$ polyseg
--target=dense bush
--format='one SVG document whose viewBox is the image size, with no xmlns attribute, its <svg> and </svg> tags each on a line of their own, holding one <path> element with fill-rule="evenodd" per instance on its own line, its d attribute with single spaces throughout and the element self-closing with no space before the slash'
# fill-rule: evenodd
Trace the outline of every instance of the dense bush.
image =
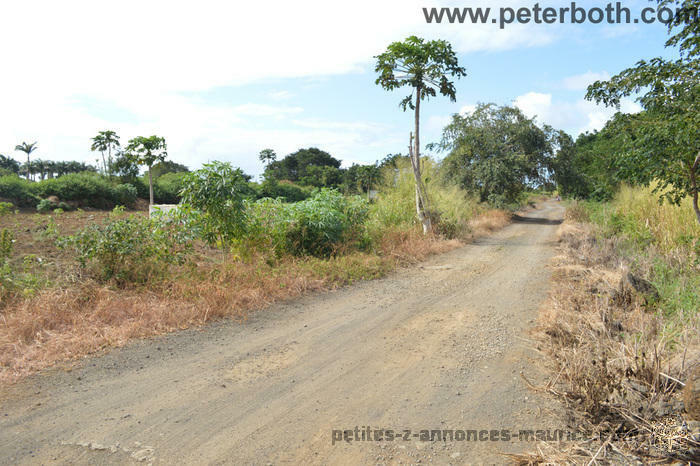
<svg viewBox="0 0 700 466">
<path fill-rule="evenodd" d="M 117 208 L 104 225 L 91 225 L 72 236 L 59 239 L 59 245 L 74 249 L 81 266 L 94 272 L 97 278 L 103 281 L 115 280 L 117 284 L 142 283 L 162 277 L 170 265 L 184 262 L 192 248 L 191 238 L 176 225 L 165 223 L 159 220 L 135 215 L 123 216 L 123 209 Z"/>
<path fill-rule="evenodd" d="M 137 197 L 137 192 L 133 185 L 127 184 L 114 185 L 108 179 L 96 174 L 85 172 L 65 175 L 58 178 L 50 179 L 31 184 L 30 188 L 34 194 L 42 198 L 46 198 L 53 195 L 64 201 L 74 201 L 81 205 L 98 208 L 111 208 L 117 205 L 132 205 Z"/>
<path fill-rule="evenodd" d="M 15 175 L 0 176 L 0 198 L 7 200 L 20 207 L 32 207 L 36 206 L 40 199 L 31 191 L 32 183 Z"/>
<path fill-rule="evenodd" d="M 272 178 L 264 180 L 257 188 L 258 196 L 260 198 L 280 198 L 284 201 L 289 202 L 297 202 L 306 199 L 311 195 L 311 189 L 305 187 L 301 187 L 286 180 L 278 181 Z"/>
<path fill-rule="evenodd" d="M 200 212 L 199 223 L 204 239 L 211 244 L 217 244 L 223 249 L 234 241 L 242 238 L 246 231 L 246 222 L 244 208 L 244 201 L 254 197 L 255 193 L 248 183 L 248 179 L 241 169 L 232 167 L 230 163 L 216 162 L 205 164 L 201 169 L 185 174 L 183 180 L 182 197 L 183 203 Z"/>
<path fill-rule="evenodd" d="M 177 173 L 173 172 L 169 172 L 162 175 L 157 178 L 154 183 L 154 196 L 156 203 L 167 204 L 175 204 L 179 203 L 181 198 L 180 193 L 183 186 L 183 179 L 186 173 L 182 172 Z"/>
<path fill-rule="evenodd" d="M 248 230 L 247 239 L 252 242 L 269 247 L 279 254 L 288 253 L 299 255 L 307 254 L 319 256 L 331 255 L 341 243 L 350 243 L 362 240 L 363 228 L 369 209 L 367 201 L 357 196 L 347 197 L 332 189 L 321 189 L 305 200 L 291 204 L 286 204 L 277 199 L 264 198 L 248 204 L 246 211 Z"/>
</svg>

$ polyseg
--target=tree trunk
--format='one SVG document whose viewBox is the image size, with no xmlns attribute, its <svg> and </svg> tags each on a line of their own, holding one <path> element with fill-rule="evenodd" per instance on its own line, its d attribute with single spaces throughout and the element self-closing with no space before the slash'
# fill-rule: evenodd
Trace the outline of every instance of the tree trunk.
<svg viewBox="0 0 700 466">
<path fill-rule="evenodd" d="M 111 146 L 112 145 L 108 146 L 108 175 L 110 179 L 112 176 L 112 164 L 113 166 L 111 151 Z"/>
<path fill-rule="evenodd" d="M 107 175 L 107 166 L 104 152 L 102 150 L 101 154 L 103 163 L 103 174 Z"/>
<path fill-rule="evenodd" d="M 152 180 L 151 166 L 149 165 L 148 169 L 149 185 L 149 195 L 150 205 L 153 205 L 154 203 L 153 185 Z"/>
<path fill-rule="evenodd" d="M 27 154 L 27 180 L 30 180 L 30 156 L 28 151 Z"/>
<path fill-rule="evenodd" d="M 417 216 L 423 227 L 423 233 L 426 234 L 432 230 L 431 220 L 427 208 L 427 197 L 423 186 L 420 169 L 420 140 L 419 136 L 420 124 L 420 100 L 421 88 L 417 86 L 416 91 L 415 116 L 414 122 L 415 128 L 415 138 L 409 146 L 411 161 L 415 179 L 416 199 L 416 204 Z"/>
<path fill-rule="evenodd" d="M 697 171 L 700 166 L 700 151 L 695 159 L 693 164 L 690 169 L 690 177 L 692 194 L 693 202 L 692 200 L 694 211 L 698 222 L 700 225 L 700 208 L 698 204 L 698 198 L 699 196 L 697 182 Z"/>
</svg>

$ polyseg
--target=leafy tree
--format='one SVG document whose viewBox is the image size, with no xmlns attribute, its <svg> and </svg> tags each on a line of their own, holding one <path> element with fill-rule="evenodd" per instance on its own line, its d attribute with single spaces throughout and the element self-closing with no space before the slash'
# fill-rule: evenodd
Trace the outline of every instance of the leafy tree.
<svg viewBox="0 0 700 466">
<path fill-rule="evenodd" d="M 234 240 L 241 237 L 245 231 L 245 221 L 244 200 L 253 198 L 255 193 L 248 183 L 249 177 L 239 168 L 235 168 L 229 163 L 215 161 L 204 165 L 201 169 L 186 174 L 182 181 L 183 187 L 181 192 L 182 202 L 204 213 L 201 217 L 203 236 L 211 244 L 218 244 L 223 249 Z"/>
<path fill-rule="evenodd" d="M 528 186 L 533 186 L 544 181 L 552 165 L 553 143 L 553 132 L 551 128 L 539 128 L 532 119 L 527 118 L 518 108 L 505 106 L 499 107 L 493 104 L 479 104 L 474 112 L 468 115 L 455 114 L 450 124 L 445 128 L 439 148 L 449 152 L 443 162 L 443 172 L 445 177 L 460 184 L 466 190 L 478 193 L 482 201 L 487 201 L 498 206 L 504 206 L 517 202 L 520 195 Z"/>
<path fill-rule="evenodd" d="M 126 155 L 128 159 L 140 165 L 144 165 L 148 167 L 149 188 L 149 200 L 150 204 L 154 204 L 153 185 L 153 179 L 151 170 L 153 165 L 157 162 L 163 162 L 167 156 L 167 146 L 164 138 L 155 135 L 148 137 L 138 137 L 131 139 L 128 143 L 126 150 Z"/>
<path fill-rule="evenodd" d="M 116 155 L 113 165 L 114 174 L 120 177 L 123 182 L 131 182 L 139 176 L 139 164 L 130 158 L 123 152 L 119 151 Z"/>
<path fill-rule="evenodd" d="M 301 149 L 289 155 L 278 161 L 270 162 L 267 166 L 264 174 L 266 179 L 287 180 L 297 183 L 301 185 L 334 187 L 340 183 L 341 177 L 340 167 L 341 161 L 333 157 L 328 153 L 317 148 L 308 148 L 306 149 Z"/>
<path fill-rule="evenodd" d="M 20 165 L 17 161 L 10 157 L 0 154 L 0 169 L 8 170 L 13 173 L 18 174 L 20 170 Z"/>
<path fill-rule="evenodd" d="M 277 156 L 276 155 L 275 151 L 271 149 L 263 149 L 259 154 L 259 158 L 261 162 L 263 162 L 266 166 L 275 161 Z"/>
<path fill-rule="evenodd" d="M 660 0 L 660 6 L 676 5 L 677 9 L 673 21 L 668 25 L 670 37 L 666 43 L 667 47 L 679 46 L 680 58 L 676 60 L 657 58 L 639 61 L 634 67 L 626 69 L 607 81 L 599 81 L 589 86 L 586 98 L 606 105 L 619 107 L 622 97 L 642 94 L 637 99 L 645 110 L 637 115 L 620 115 L 612 123 L 612 128 L 624 138 L 625 150 L 618 155 L 617 174 L 623 179 L 646 185 L 656 182 L 654 189 L 662 199 L 677 204 L 686 196 L 690 195 L 698 223 L 700 223 L 700 209 L 698 202 L 700 179 L 700 139 L 697 132 L 700 127 L 700 28 L 697 16 L 700 0 Z M 686 23 L 688 13 L 694 11 L 697 20 Z"/>
<path fill-rule="evenodd" d="M 166 174 L 171 173 L 186 173 L 190 171 L 188 167 L 182 164 L 167 160 L 160 162 L 153 165 L 152 170 L 152 175 L 155 180 Z"/>
<path fill-rule="evenodd" d="M 387 51 L 375 57 L 377 61 L 375 71 L 380 74 L 375 83 L 390 91 L 406 86 L 413 88 L 411 94 L 402 99 L 400 105 L 404 111 L 408 108 L 414 110 L 414 134 L 409 148 L 415 180 L 417 215 L 423 226 L 424 234 L 431 230 L 431 220 L 428 211 L 428 199 L 420 172 L 420 102 L 427 98 L 436 96 L 438 92 L 452 101 L 456 101 L 456 90 L 453 83 L 449 78 L 466 76 L 466 70 L 458 65 L 458 60 L 450 44 L 443 40 L 426 41 L 415 36 L 411 36 L 402 42 L 394 42 L 388 46 Z"/>
<path fill-rule="evenodd" d="M 35 151 L 38 147 L 36 142 L 30 144 L 25 142 L 21 142 L 23 143 L 18 145 L 15 148 L 16 151 L 21 151 L 26 153 L 27 157 L 27 169 L 29 169 L 30 165 L 30 154 Z M 29 180 L 29 170 L 27 170 L 27 179 Z"/>
<path fill-rule="evenodd" d="M 103 173 L 112 176 L 112 167 L 113 163 L 112 156 L 112 150 L 117 148 L 120 146 L 119 137 L 115 131 L 109 130 L 101 131 L 92 140 L 91 150 L 100 152 L 102 156 L 103 166 Z M 105 152 L 109 153 L 107 159 L 105 159 Z"/>
</svg>

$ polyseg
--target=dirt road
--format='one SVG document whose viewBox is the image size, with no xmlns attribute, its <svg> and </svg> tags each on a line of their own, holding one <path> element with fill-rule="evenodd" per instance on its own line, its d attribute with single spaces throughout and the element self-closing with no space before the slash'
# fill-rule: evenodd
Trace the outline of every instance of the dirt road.
<svg viewBox="0 0 700 466">
<path fill-rule="evenodd" d="M 538 408 L 538 397 L 524 386 L 519 371 L 537 377 L 530 358 L 535 356 L 525 339 L 548 288 L 547 262 L 554 250 L 556 225 L 564 210 L 552 201 L 494 235 L 381 280 L 366 282 L 331 293 L 317 294 L 256 313 L 244 323 L 227 322 L 133 344 L 100 357 L 87 359 L 72 371 L 53 370 L 15 386 L 0 404 L 0 464 L 75 463 L 83 464 L 148 463 L 158 464 L 429 463 L 505 462 L 499 451 L 511 452 L 535 446 L 527 442 L 471 439 L 424 442 L 414 436 L 422 429 L 503 430 L 553 428 L 557 422 Z M 394 441 L 354 441 L 355 433 L 333 445 L 333 430 L 354 429 L 360 439 L 362 426 L 395 430 Z M 404 440 L 404 429 L 411 429 L 409 440 Z"/>
</svg>

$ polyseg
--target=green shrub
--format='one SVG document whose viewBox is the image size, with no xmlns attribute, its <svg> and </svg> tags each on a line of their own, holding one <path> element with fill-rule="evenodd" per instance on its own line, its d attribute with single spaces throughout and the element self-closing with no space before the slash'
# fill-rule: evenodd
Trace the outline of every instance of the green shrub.
<svg viewBox="0 0 700 466">
<path fill-rule="evenodd" d="M 32 183 L 15 175 L 0 176 L 0 198 L 8 200 L 20 207 L 35 207 L 40 200 L 32 191 L 31 187 Z"/>
<path fill-rule="evenodd" d="M 38 212 L 45 213 L 46 213 L 50 212 L 57 207 L 57 204 L 56 204 L 48 199 L 43 199 L 38 203 L 36 208 Z"/>
<path fill-rule="evenodd" d="M 65 175 L 60 177 L 31 184 L 31 189 L 34 194 L 42 198 L 46 198 L 53 195 L 64 201 L 73 201 L 85 206 L 97 208 L 111 208 L 117 205 L 131 205 L 136 199 L 138 191 L 130 184 L 115 185 L 106 178 L 97 174 L 84 172 Z"/>
<path fill-rule="evenodd" d="M 14 236 L 11 230 L 4 228 L 0 231 L 0 264 L 4 264 L 9 258 L 12 252 L 14 240 Z"/>
<path fill-rule="evenodd" d="M 91 225 L 72 236 L 59 239 L 59 246 L 73 248 L 82 267 L 94 271 L 98 279 L 104 281 L 115 280 L 117 284 L 142 283 L 164 277 L 170 265 L 184 263 L 192 249 L 192 243 L 177 227 L 136 215 L 122 216 L 123 209 L 115 209 L 115 213 L 103 225 Z"/>
<path fill-rule="evenodd" d="M 183 203 L 203 213 L 199 217 L 202 234 L 204 239 L 211 244 L 217 244 L 223 249 L 237 240 L 242 238 L 246 230 L 246 221 L 244 209 L 244 201 L 253 197 L 255 193 L 249 185 L 245 174 L 238 168 L 234 168 L 231 164 L 217 161 L 203 165 L 201 169 L 186 174 L 183 179 L 182 198 Z"/>
<path fill-rule="evenodd" d="M 6 202 L 0 202 L 0 217 L 14 212 L 14 206 L 12 203 Z"/>
<path fill-rule="evenodd" d="M 180 192 L 183 186 L 183 179 L 186 174 L 182 172 L 176 173 L 167 173 L 157 178 L 154 183 L 154 198 L 157 203 L 168 204 L 175 204 L 179 203 L 181 199 Z"/>
<path fill-rule="evenodd" d="M 297 202 L 308 198 L 311 194 L 311 190 L 305 187 L 301 187 L 291 182 L 285 180 L 279 181 L 272 179 L 266 179 L 257 188 L 259 198 L 280 198 L 286 202 Z"/>
<path fill-rule="evenodd" d="M 363 240 L 364 226 L 369 210 L 369 206 L 366 200 L 358 196 L 346 197 L 335 190 L 325 188 L 316 192 L 306 200 L 291 204 L 284 203 L 277 199 L 264 198 L 247 205 L 246 214 L 248 225 L 246 240 L 259 246 L 264 245 L 280 254 L 287 253 L 298 255 L 308 254 L 318 256 L 327 256 L 332 254 L 341 243 L 359 242 Z"/>
</svg>

